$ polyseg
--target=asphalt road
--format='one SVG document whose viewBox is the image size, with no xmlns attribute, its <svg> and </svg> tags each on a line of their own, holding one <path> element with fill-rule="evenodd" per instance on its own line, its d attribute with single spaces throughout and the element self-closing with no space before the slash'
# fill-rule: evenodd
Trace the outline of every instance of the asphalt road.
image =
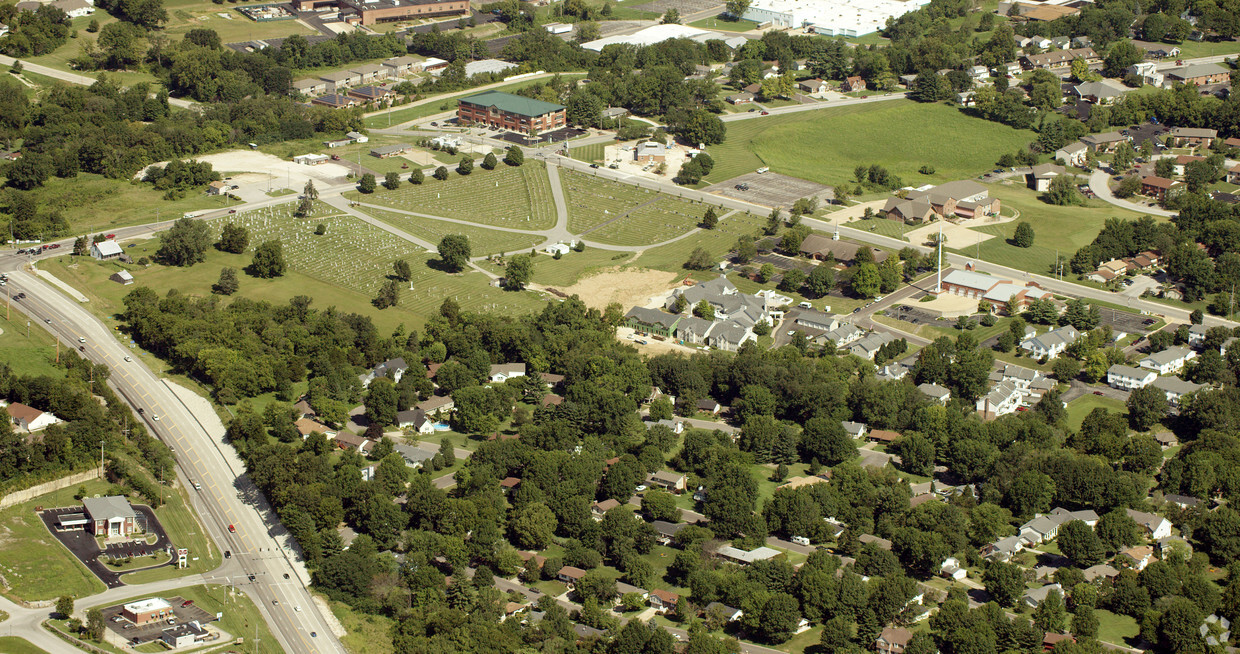
<svg viewBox="0 0 1240 654">
<path fill-rule="evenodd" d="M 11 305 L 53 333 L 65 347 L 78 347 L 84 356 L 113 369 L 109 384 L 133 406 L 144 409 L 147 428 L 175 450 L 180 481 L 191 488 L 196 481 L 203 488 L 191 497 L 206 529 L 221 549 L 231 551 L 232 556 L 218 572 L 252 598 L 287 652 L 343 652 L 306 590 L 309 576 L 290 548 L 292 540 L 246 474 L 244 466 L 229 446 L 222 443 L 222 429 L 211 429 L 214 416 L 196 416 L 141 360 L 125 361 L 130 352 L 107 327 L 72 300 L 19 267 L 23 258 L 9 253 L 0 258 L 0 269 L 8 271 L 11 293 L 25 292 L 27 297 Z"/>
</svg>

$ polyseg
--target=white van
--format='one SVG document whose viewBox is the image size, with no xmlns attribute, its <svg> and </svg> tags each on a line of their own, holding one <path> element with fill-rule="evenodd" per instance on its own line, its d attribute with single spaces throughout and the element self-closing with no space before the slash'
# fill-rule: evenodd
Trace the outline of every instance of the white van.
<svg viewBox="0 0 1240 654">
<path fill-rule="evenodd" d="M 804 546 L 810 546 L 810 541 L 807 537 L 801 536 L 792 536 L 791 541 L 796 544 Z"/>
<path fill-rule="evenodd" d="M 757 168 L 756 173 L 761 174 L 768 172 L 769 171 L 769 167 L 764 167 Z"/>
<path fill-rule="evenodd" d="M 812 309 L 812 305 L 811 303 L 806 301 L 801 301 L 798 306 L 801 308 L 808 309 Z"/>
</svg>

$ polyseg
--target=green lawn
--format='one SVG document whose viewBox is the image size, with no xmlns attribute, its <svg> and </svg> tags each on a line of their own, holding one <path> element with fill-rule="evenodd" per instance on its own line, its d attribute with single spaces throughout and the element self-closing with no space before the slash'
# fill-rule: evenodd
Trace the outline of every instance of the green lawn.
<svg viewBox="0 0 1240 654">
<path fill-rule="evenodd" d="M 371 150 L 379 146 L 399 144 L 412 144 L 416 139 L 409 137 L 395 137 L 383 135 L 371 135 L 366 143 L 356 143 L 329 149 L 323 143 L 326 139 L 321 137 L 288 141 L 281 141 L 259 146 L 260 151 L 279 157 L 287 161 L 298 155 L 309 152 L 324 153 L 340 157 L 344 161 L 359 164 L 363 167 L 375 172 L 380 184 L 385 173 L 394 172 L 400 174 L 402 181 L 406 181 L 414 168 L 421 166 L 403 157 L 378 158 L 370 155 Z M 453 161 L 458 163 L 460 158 L 456 157 Z"/>
<path fill-rule="evenodd" d="M 614 233 L 618 224 L 628 222 L 626 218 L 641 208 L 642 217 L 652 213 L 648 208 L 653 205 L 675 206 L 675 210 L 687 212 L 691 204 L 665 196 L 657 192 L 571 170 L 561 170 L 560 174 L 569 215 L 569 229 L 575 234 L 583 235 L 589 240 L 607 241 L 605 235 Z M 638 241 L 652 243 L 665 240 L 652 236 Z M 669 199 L 678 205 L 664 204 Z"/>
<path fill-rule="evenodd" d="M 765 222 L 765 218 L 745 213 L 737 213 L 722 219 L 715 230 L 700 230 L 693 235 L 670 244 L 644 250 L 638 261 L 642 267 L 652 268 L 679 273 L 690 273 L 683 266 L 695 249 L 701 247 L 708 251 L 714 260 L 719 260 L 732 249 L 740 236 L 759 234 Z"/>
<path fill-rule="evenodd" d="M 65 371 L 53 364 L 56 350 L 54 338 L 39 325 L 28 327 L 25 315 L 11 308 L 8 312 L 0 310 L 0 358 L 18 375 L 46 375 L 54 377 L 62 377 Z M 16 305 L 22 301 L 10 301 Z M 11 318 L 4 318 L 7 312 Z"/>
<path fill-rule="evenodd" d="M 394 621 L 390 618 L 379 615 L 358 612 L 342 602 L 329 601 L 332 612 L 349 633 L 341 639 L 349 654 L 386 654 L 393 651 L 391 632 Z"/>
<path fill-rule="evenodd" d="M 457 99 L 479 93 L 476 89 L 464 92 L 442 96 L 430 102 L 397 110 L 387 113 L 376 115 L 365 119 L 365 126 L 369 128 L 380 128 L 388 126 L 389 122 L 393 125 L 422 118 L 447 111 L 454 111 L 457 105 Z M 537 80 L 527 80 L 490 89 L 504 92 L 513 93 L 520 89 L 537 84 L 544 84 L 549 78 Z M 562 78 L 566 80 L 574 80 L 585 76 L 585 73 L 561 73 Z"/>
<path fill-rule="evenodd" d="M 106 586 L 51 535 L 35 511 L 36 506 L 51 507 L 76 505 L 78 501 L 73 498 L 78 486 L 69 488 L 44 495 L 0 512 L 0 571 L 7 579 L 10 589 L 3 591 L 4 595 L 16 601 L 53 599 L 66 594 L 83 597 L 104 591 Z M 111 484 L 96 480 L 85 483 L 89 495 L 102 494 L 112 488 Z"/>
<path fill-rule="evenodd" d="M 297 294 L 314 297 L 314 306 L 370 315 L 381 333 L 391 333 L 398 324 L 419 328 L 428 316 L 436 313 L 445 297 L 453 297 L 468 311 L 490 308 L 515 314 L 538 310 L 543 303 L 535 294 L 508 292 L 489 286 L 489 279 L 474 271 L 452 276 L 430 268 L 428 262 L 437 257 L 351 216 L 331 216 L 330 206 L 318 205 L 311 220 L 293 219 L 290 206 L 260 209 L 231 216 L 233 221 L 250 229 L 251 248 L 272 237 L 282 239 L 288 270 L 284 276 L 264 281 L 241 273 L 239 294 L 252 299 L 283 303 Z M 123 308 L 122 299 L 131 289 L 106 280 L 121 264 L 63 256 L 40 264 L 93 300 L 85 305 L 111 325 L 118 324 L 110 317 Z M 174 287 L 189 295 L 208 296 L 223 266 L 241 270 L 250 264 L 252 253 L 232 254 L 208 249 L 205 262 L 185 269 L 154 264 L 147 268 L 128 266 L 139 284 L 150 286 L 162 295 Z M 396 258 L 406 258 L 413 267 L 413 291 L 403 286 L 397 306 L 379 312 L 369 303 L 389 274 Z M 129 251 L 136 257 L 151 255 L 158 247 L 157 241 Z M 322 238 L 312 234 L 320 221 L 329 228 Z"/>
<path fill-rule="evenodd" d="M 113 228 L 179 218 L 185 212 L 226 207 L 225 199 L 219 196 L 208 196 L 204 193 L 192 192 L 183 200 L 171 201 L 163 199 L 163 193 L 156 191 L 149 185 L 105 178 L 95 174 L 82 173 L 71 179 L 51 178 L 43 186 L 33 192 L 42 211 L 57 210 L 66 218 L 75 233 L 101 233 Z"/>
<path fill-rule="evenodd" d="M 463 177 L 452 170 L 446 182 L 428 178 L 423 185 L 405 184 L 393 192 L 380 186 L 374 194 L 364 195 L 357 192 L 347 192 L 345 197 L 398 209 L 489 225 L 520 229 L 541 230 L 553 227 L 557 220 L 549 179 L 541 162 L 528 162 L 520 167 L 511 167 L 501 163 L 495 170 L 487 171 L 477 166 L 472 174 Z"/>
<path fill-rule="evenodd" d="M 853 169 L 859 165 L 881 164 L 907 181 L 942 182 L 971 177 L 990 167 L 1001 154 L 1019 149 L 1035 138 L 1035 134 L 969 116 L 947 105 L 894 100 L 876 104 L 845 106 L 729 123 L 727 142 L 710 148 L 710 154 L 717 163 L 707 181 L 719 182 L 767 165 L 774 171 L 830 185 L 853 179 Z M 935 175 L 921 175 L 917 170 L 926 163 L 936 168 Z"/>
<path fill-rule="evenodd" d="M 19 637 L 7 636 L 0 638 L 0 650 L 9 654 L 46 654 L 46 651 Z"/>
<path fill-rule="evenodd" d="M 908 232 L 921 226 L 919 225 L 907 225 L 901 220 L 890 220 L 876 217 L 870 220 L 858 220 L 843 224 L 844 226 L 901 240 L 908 240 L 904 235 Z"/>
<path fill-rule="evenodd" d="M 551 256 L 541 254 L 533 259 L 534 267 L 533 282 L 548 286 L 565 287 L 573 285 L 581 278 L 599 269 L 624 265 L 633 259 L 633 253 L 588 248 L 580 253 L 572 252 L 558 260 Z M 482 265 L 497 274 L 503 274 L 503 267 L 483 263 Z"/>
<path fill-rule="evenodd" d="M 463 234 L 469 238 L 472 256 L 480 256 L 524 251 L 544 240 L 541 236 L 494 230 L 479 226 L 470 226 L 378 209 L 371 207 L 357 207 L 358 210 L 401 229 L 433 244 L 438 244 L 443 237 L 450 234 Z"/>
<path fill-rule="evenodd" d="M 711 30 L 725 32 L 745 32 L 757 29 L 757 23 L 749 20 L 731 20 L 719 17 L 701 19 L 688 24 L 691 26 Z"/>
<path fill-rule="evenodd" d="M 1108 218 L 1137 219 L 1141 214 L 1110 205 L 1100 200 L 1089 200 L 1085 206 L 1053 206 L 1040 201 L 1036 192 L 1023 187 L 1000 185 L 988 185 L 991 195 L 1001 200 L 1004 215 L 1010 215 L 1010 210 L 1015 209 L 1020 212 L 1019 220 L 991 226 L 976 227 L 976 231 L 995 235 L 999 237 L 982 242 L 978 250 L 970 243 L 957 244 L 949 242 L 949 248 L 968 256 L 976 256 L 979 251 L 981 259 L 1040 274 L 1049 274 L 1055 263 L 1056 253 L 1070 259 L 1077 249 L 1093 241 Z M 1008 243 L 1018 223 L 1023 221 L 1031 223 L 1035 233 L 1034 245 L 1029 248 L 1020 248 Z"/>
<path fill-rule="evenodd" d="M 252 652 L 255 648 L 253 643 L 256 632 L 258 637 L 257 654 L 281 654 L 283 650 L 270 631 L 261 615 L 251 600 L 242 593 L 227 586 L 213 585 L 209 586 L 197 585 L 168 591 L 163 597 L 177 596 L 193 601 L 196 606 L 210 613 L 223 613 L 223 618 L 214 624 L 231 636 L 245 639 L 245 652 Z M 143 599 L 149 596 L 137 596 L 113 603 L 121 604 Z M 304 638 L 308 639 L 309 635 L 305 633 Z"/>
<path fill-rule="evenodd" d="M 569 151 L 572 158 L 581 161 L 602 163 L 604 160 L 604 143 L 595 143 L 587 145 L 571 147 Z M 565 170 L 561 172 L 562 177 Z"/>
<path fill-rule="evenodd" d="M 1181 52 L 1180 58 L 1186 59 L 1220 55 L 1240 53 L 1240 41 L 1201 41 L 1201 42 L 1186 40 L 1179 45 Z"/>
<path fill-rule="evenodd" d="M 1086 416 L 1094 409 L 1100 407 L 1112 412 L 1126 413 L 1127 409 L 1124 403 L 1108 397 L 1094 395 L 1090 393 L 1079 398 L 1069 403 L 1067 409 L 1067 425 L 1073 431 L 1078 430 Z"/>
<path fill-rule="evenodd" d="M 707 206 L 687 200 L 660 194 L 654 201 L 640 205 L 584 234 L 584 238 L 602 243 L 620 245 L 645 245 L 663 242 L 687 233 L 698 227 Z"/>
<path fill-rule="evenodd" d="M 1098 609 L 1094 612 L 1099 621 L 1099 627 L 1097 637 L 1100 641 L 1122 645 L 1127 645 L 1128 639 L 1135 639 L 1140 631 L 1136 620 L 1129 616 L 1114 613 L 1104 609 Z"/>
</svg>

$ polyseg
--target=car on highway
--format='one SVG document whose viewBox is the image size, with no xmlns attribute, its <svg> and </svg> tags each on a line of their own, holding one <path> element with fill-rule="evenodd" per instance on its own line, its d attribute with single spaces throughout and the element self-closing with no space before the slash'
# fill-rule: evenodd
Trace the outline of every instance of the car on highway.
<svg viewBox="0 0 1240 654">
<path fill-rule="evenodd" d="M 105 236 L 106 239 L 115 239 L 116 236 L 115 233 L 110 233 Z"/>
<path fill-rule="evenodd" d="M 234 533 L 236 532 L 236 528 L 233 524 L 229 524 L 228 529 L 230 533 Z"/>
<path fill-rule="evenodd" d="M 317 632 L 312 631 L 310 635 L 313 638 L 317 637 Z"/>
<path fill-rule="evenodd" d="M 140 415 L 144 415 L 145 411 L 145 409 L 141 407 L 140 406 L 137 410 L 138 414 Z"/>
<path fill-rule="evenodd" d="M 160 420 L 160 416 L 157 414 L 152 414 L 152 417 L 154 421 L 158 421 Z"/>
<path fill-rule="evenodd" d="M 769 115 L 769 111 L 765 111 L 765 110 L 759 114 L 764 116 Z"/>
<path fill-rule="evenodd" d="M 231 551 L 227 549 L 224 553 L 224 558 L 229 559 L 231 559 Z"/>
<path fill-rule="evenodd" d="M 595 163 L 591 163 L 589 168 L 596 169 L 600 168 L 599 164 Z"/>
<path fill-rule="evenodd" d="M 301 610 L 300 606 L 295 606 L 294 608 L 295 612 L 301 612 Z"/>
<path fill-rule="evenodd" d="M 284 579 L 289 579 L 290 577 L 290 575 L 288 573 L 284 573 L 283 576 Z"/>
<path fill-rule="evenodd" d="M 57 243 L 50 245 L 50 249 L 57 249 L 61 247 L 61 244 Z"/>
<path fill-rule="evenodd" d="M 272 603 L 273 603 L 273 606 L 277 606 L 279 605 L 279 601 L 278 599 L 274 599 Z"/>
<path fill-rule="evenodd" d="M 125 363 L 126 362 L 130 362 L 132 361 L 132 357 L 128 355 L 127 354 L 124 358 Z"/>
<path fill-rule="evenodd" d="M 231 209 L 227 212 L 230 214 L 235 214 L 236 212 L 236 210 L 235 209 Z"/>
<path fill-rule="evenodd" d="M 44 321 L 47 324 L 51 324 L 52 322 L 50 318 L 45 318 Z"/>
<path fill-rule="evenodd" d="M 201 491 L 201 485 L 198 481 L 193 483 L 195 490 L 200 491 Z"/>
<path fill-rule="evenodd" d="M 78 339 L 79 343 L 85 343 L 86 341 L 86 339 L 85 338 L 80 336 Z"/>
</svg>

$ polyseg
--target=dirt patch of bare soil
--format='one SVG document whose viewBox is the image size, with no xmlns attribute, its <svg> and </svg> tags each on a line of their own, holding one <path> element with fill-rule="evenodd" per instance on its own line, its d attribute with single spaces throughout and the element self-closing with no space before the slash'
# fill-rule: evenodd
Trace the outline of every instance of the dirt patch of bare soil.
<svg viewBox="0 0 1240 654">
<path fill-rule="evenodd" d="M 636 268 L 613 268 L 603 270 L 598 273 L 582 279 L 571 286 L 561 289 L 567 296 L 578 295 L 586 305 L 592 308 L 603 309 L 612 302 L 618 302 L 626 310 L 633 306 L 645 306 L 650 303 L 652 297 L 665 294 L 680 276 L 673 272 Z"/>
</svg>

